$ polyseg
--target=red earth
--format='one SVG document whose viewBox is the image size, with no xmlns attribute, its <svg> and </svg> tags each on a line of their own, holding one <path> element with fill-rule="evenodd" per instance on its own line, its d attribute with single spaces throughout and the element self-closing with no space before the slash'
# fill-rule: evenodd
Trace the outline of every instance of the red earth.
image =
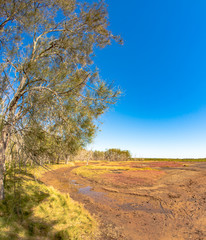
<svg viewBox="0 0 206 240">
<path fill-rule="evenodd" d="M 79 166 L 61 168 L 57 170 L 45 173 L 41 180 L 47 185 L 51 185 L 60 191 L 69 194 L 75 200 L 83 203 L 86 208 L 100 224 L 100 234 L 96 239 L 107 240 L 176 240 L 202 240 L 206 239 L 206 190 L 205 186 L 206 180 L 206 163 L 189 163 L 163 162 L 134 162 L 129 164 L 133 167 L 141 167 L 143 166 L 155 168 L 157 170 L 144 170 L 142 171 L 134 170 L 110 173 L 102 175 L 102 183 L 75 175 L 72 170 Z M 122 163 L 123 167 L 127 163 Z"/>
</svg>

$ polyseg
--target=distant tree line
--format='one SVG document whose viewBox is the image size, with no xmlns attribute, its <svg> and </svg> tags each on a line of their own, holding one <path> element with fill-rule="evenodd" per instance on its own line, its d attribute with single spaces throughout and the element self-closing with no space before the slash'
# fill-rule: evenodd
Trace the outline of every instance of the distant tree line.
<svg viewBox="0 0 206 240">
<path fill-rule="evenodd" d="M 98 160 L 115 161 L 126 161 L 130 160 L 131 156 L 130 152 L 128 150 L 124 150 L 113 148 L 111 149 L 109 149 L 105 151 L 94 151 L 93 154 L 93 160 Z"/>
</svg>

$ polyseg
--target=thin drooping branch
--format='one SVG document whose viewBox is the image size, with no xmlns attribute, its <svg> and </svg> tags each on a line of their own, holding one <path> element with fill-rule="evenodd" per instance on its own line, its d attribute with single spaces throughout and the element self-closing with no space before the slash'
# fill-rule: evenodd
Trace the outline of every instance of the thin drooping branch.
<svg viewBox="0 0 206 240">
<path fill-rule="evenodd" d="M 0 31 L 2 31 L 4 27 L 8 22 L 14 20 L 10 17 L 8 18 L 3 22 L 0 24 Z"/>
</svg>

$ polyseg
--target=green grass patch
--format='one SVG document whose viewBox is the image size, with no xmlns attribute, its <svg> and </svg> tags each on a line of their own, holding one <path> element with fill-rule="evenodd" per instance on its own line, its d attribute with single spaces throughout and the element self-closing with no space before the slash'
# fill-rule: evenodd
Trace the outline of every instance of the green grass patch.
<svg viewBox="0 0 206 240">
<path fill-rule="evenodd" d="M 31 239 L 31 240 L 44 239 L 76 240 L 83 239 L 87 240 L 94 239 L 97 232 L 98 226 L 87 211 L 83 207 L 83 206 L 72 200 L 68 194 L 63 194 L 52 188 L 46 186 L 36 179 L 48 169 L 34 168 L 26 172 L 16 173 L 15 177 L 7 176 L 6 186 L 5 187 L 6 195 L 5 199 L 0 204 L 0 239 L 4 240 Z M 63 166 L 53 166 L 49 169 L 55 169 Z"/>
</svg>

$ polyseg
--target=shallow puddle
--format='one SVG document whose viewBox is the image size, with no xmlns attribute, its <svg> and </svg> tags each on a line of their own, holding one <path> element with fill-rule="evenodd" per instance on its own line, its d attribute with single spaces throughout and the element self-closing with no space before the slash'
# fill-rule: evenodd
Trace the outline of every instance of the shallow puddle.
<svg viewBox="0 0 206 240">
<path fill-rule="evenodd" d="M 79 187 L 83 185 L 76 182 L 78 181 L 74 180 L 71 180 L 70 183 L 71 184 L 77 187 L 78 193 L 80 193 L 86 195 L 95 199 L 95 200 L 102 199 L 104 197 L 105 193 L 92 191 L 92 187 L 91 186 L 81 187 Z"/>
<path fill-rule="evenodd" d="M 109 198 L 111 197 L 106 196 L 106 193 L 93 191 L 91 186 L 85 186 L 87 187 L 83 187 L 78 189 L 78 193 L 83 194 L 87 196 L 92 198 L 93 199 L 97 202 L 99 202 L 105 204 L 110 204 L 112 206 L 116 206 L 115 201 L 116 200 Z"/>
<path fill-rule="evenodd" d="M 76 186 L 80 186 L 81 185 L 77 183 L 76 180 L 71 180 L 70 182 L 71 184 Z"/>
<path fill-rule="evenodd" d="M 77 187 L 78 193 L 86 195 L 90 197 L 91 197 L 97 201 L 102 201 L 108 199 L 106 200 L 110 199 L 104 195 L 106 194 L 102 192 L 99 192 L 93 191 L 91 186 L 81 187 L 79 187 L 83 185 L 76 182 L 78 181 L 75 180 L 71 180 L 70 183 L 71 184 Z"/>
<path fill-rule="evenodd" d="M 79 188 L 78 191 L 79 193 L 89 196 L 93 198 L 100 198 L 104 196 L 106 194 L 101 192 L 97 192 L 90 190 L 93 188 L 90 186 L 85 186 L 87 187 Z"/>
</svg>

